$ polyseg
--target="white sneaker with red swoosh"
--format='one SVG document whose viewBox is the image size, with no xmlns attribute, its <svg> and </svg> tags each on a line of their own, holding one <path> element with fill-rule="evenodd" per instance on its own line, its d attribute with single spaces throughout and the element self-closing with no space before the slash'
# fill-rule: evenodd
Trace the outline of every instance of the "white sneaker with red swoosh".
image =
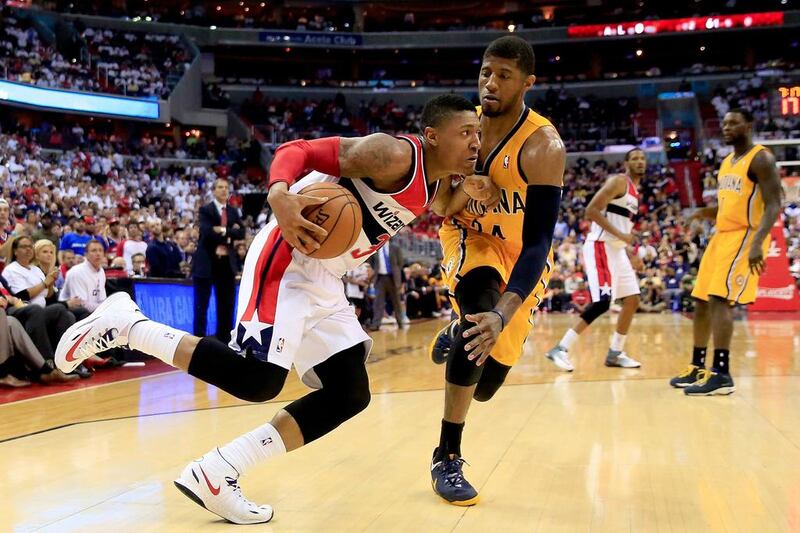
<svg viewBox="0 0 800 533">
<path fill-rule="evenodd" d="M 266 505 L 258 505 L 245 498 L 238 484 L 239 472 L 223 458 L 217 447 L 198 460 L 192 462 L 184 469 L 180 477 L 174 481 L 175 486 L 186 496 L 193 501 L 211 512 L 235 524 L 249 524 L 264 523 L 271 520 L 274 514 L 272 506 Z"/>
<path fill-rule="evenodd" d="M 110 296 L 87 317 L 68 328 L 60 340 L 55 353 L 55 363 L 58 369 L 65 373 L 71 372 L 83 361 L 94 355 L 112 348 L 127 346 L 130 329 L 133 325 L 147 319 L 129 295 L 123 292 L 118 292 Z"/>
</svg>

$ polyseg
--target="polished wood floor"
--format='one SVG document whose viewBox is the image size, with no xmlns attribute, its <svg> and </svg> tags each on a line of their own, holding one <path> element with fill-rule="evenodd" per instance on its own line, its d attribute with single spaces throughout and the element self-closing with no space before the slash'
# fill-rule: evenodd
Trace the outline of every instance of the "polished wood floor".
<svg viewBox="0 0 800 533">
<path fill-rule="evenodd" d="M 431 335 L 443 322 L 433 321 L 377 335 L 370 373 L 374 397 L 367 411 L 329 436 L 305 448 L 259 466 L 241 480 L 245 495 L 276 507 L 274 522 L 250 528 L 277 531 L 753 531 L 800 531 L 800 321 L 755 319 L 737 323 L 732 357 L 738 392 L 729 397 L 689 398 L 667 386 L 666 380 L 686 364 L 691 345 L 691 322 L 677 315 L 638 315 L 626 348 L 644 363 L 641 370 L 608 369 L 602 365 L 612 323 L 606 318 L 580 339 L 573 352 L 574 374 L 558 373 L 542 355 L 572 321 L 570 316 L 542 316 L 520 364 L 511 372 L 507 384 L 490 403 L 473 405 L 465 431 L 463 453 L 471 465 L 464 471 L 482 493 L 480 505 L 466 509 L 446 505 L 430 491 L 429 458 L 438 438 L 443 396 L 443 368 L 429 363 L 425 351 Z M 269 419 L 277 409 L 306 390 L 294 377 L 275 403 L 248 405 L 178 372 L 0 406 L 0 531 L 99 532 L 213 531 L 234 528 L 185 499 L 171 483 L 188 461 Z"/>
</svg>

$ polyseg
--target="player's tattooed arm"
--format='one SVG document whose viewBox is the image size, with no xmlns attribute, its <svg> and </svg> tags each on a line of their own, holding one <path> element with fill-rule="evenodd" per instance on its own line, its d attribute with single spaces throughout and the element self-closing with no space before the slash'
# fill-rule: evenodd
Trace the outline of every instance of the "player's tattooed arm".
<svg viewBox="0 0 800 533">
<path fill-rule="evenodd" d="M 405 141 L 383 133 L 377 133 L 368 136 L 353 138 L 341 138 L 340 144 L 339 161 L 341 175 L 351 178 L 370 178 L 377 183 L 386 180 L 396 181 L 406 175 L 410 168 L 413 156 L 411 145 Z"/>
<path fill-rule="evenodd" d="M 489 210 L 494 208 L 499 201 L 500 194 L 499 189 L 488 176 L 472 175 L 459 180 L 456 186 L 452 186 L 456 180 L 446 177 L 439 186 L 439 190 L 432 206 L 433 211 L 441 216 L 451 216 L 464 211 L 475 217 L 483 216 Z"/>
</svg>

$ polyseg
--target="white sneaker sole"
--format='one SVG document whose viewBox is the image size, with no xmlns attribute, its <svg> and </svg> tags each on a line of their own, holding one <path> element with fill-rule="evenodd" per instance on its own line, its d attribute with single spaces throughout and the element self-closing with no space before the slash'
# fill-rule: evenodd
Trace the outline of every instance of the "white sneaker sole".
<svg viewBox="0 0 800 533">
<path fill-rule="evenodd" d="M 252 521 L 240 520 L 235 520 L 225 516 L 209 508 L 195 489 L 190 486 L 192 484 L 191 480 L 183 478 L 191 478 L 192 469 L 191 464 L 185 468 L 180 477 L 173 481 L 176 488 L 189 499 L 206 510 L 220 517 L 229 522 L 239 525 L 249 525 L 269 522 L 274 516 L 274 511 L 271 511 L 268 518 L 261 517 L 257 520 Z"/>
<path fill-rule="evenodd" d="M 70 373 L 86 359 L 84 358 L 79 358 L 73 361 L 66 361 L 66 354 L 72 344 L 78 337 L 84 333 L 84 328 L 89 327 L 107 311 L 113 306 L 118 305 L 127 301 L 132 301 L 129 295 L 123 292 L 113 294 L 97 307 L 94 312 L 84 319 L 77 322 L 68 328 L 59 341 L 56 351 L 54 359 L 57 368 L 65 373 Z"/>
<path fill-rule="evenodd" d="M 627 365 L 611 363 L 609 361 L 605 361 L 605 366 L 609 367 L 624 368 L 640 368 L 642 363 L 638 363 L 634 365 Z"/>
<path fill-rule="evenodd" d="M 729 395 L 735 392 L 736 390 L 735 386 L 728 387 L 721 387 L 712 391 L 703 393 L 689 393 L 685 391 L 686 396 L 704 396 L 725 395 Z"/>
<path fill-rule="evenodd" d="M 563 363 L 549 352 L 544 355 L 548 359 L 557 367 L 563 371 L 570 372 L 574 371 L 574 366 L 568 366 Z"/>
</svg>

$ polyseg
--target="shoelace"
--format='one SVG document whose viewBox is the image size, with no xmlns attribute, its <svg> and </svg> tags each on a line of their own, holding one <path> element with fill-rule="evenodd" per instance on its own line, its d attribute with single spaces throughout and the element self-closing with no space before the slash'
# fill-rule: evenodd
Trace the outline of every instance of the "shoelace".
<svg viewBox="0 0 800 533">
<path fill-rule="evenodd" d="M 111 336 L 115 330 L 109 329 L 103 333 L 94 335 L 85 343 L 80 346 L 77 351 L 79 357 L 86 359 L 98 353 L 114 348 L 120 347 L 121 345 L 117 340 L 117 338 L 106 338 Z"/>
<path fill-rule="evenodd" d="M 256 513 L 260 511 L 259 506 L 253 502 L 249 501 L 242 493 L 241 488 L 238 483 L 238 480 L 231 477 L 225 477 L 226 484 L 231 488 L 238 499 L 247 505 L 251 512 Z"/>
<path fill-rule="evenodd" d="M 697 367 L 693 366 L 695 365 L 690 365 L 683 373 L 678 376 L 680 378 L 690 377 Z"/>
<path fill-rule="evenodd" d="M 246 501 L 244 497 L 238 484 L 238 480 L 231 477 L 225 477 L 225 480 L 229 487 L 231 487 L 233 491 L 237 496 L 237 497 Z"/>
<path fill-rule="evenodd" d="M 698 370 L 698 378 L 694 385 L 704 385 L 707 383 L 714 373 L 711 371 L 704 369 Z"/>
<path fill-rule="evenodd" d="M 459 486 L 465 479 L 462 470 L 462 465 L 467 462 L 461 457 L 452 460 L 446 459 L 445 458 L 443 468 L 445 481 L 452 486 Z"/>
</svg>

